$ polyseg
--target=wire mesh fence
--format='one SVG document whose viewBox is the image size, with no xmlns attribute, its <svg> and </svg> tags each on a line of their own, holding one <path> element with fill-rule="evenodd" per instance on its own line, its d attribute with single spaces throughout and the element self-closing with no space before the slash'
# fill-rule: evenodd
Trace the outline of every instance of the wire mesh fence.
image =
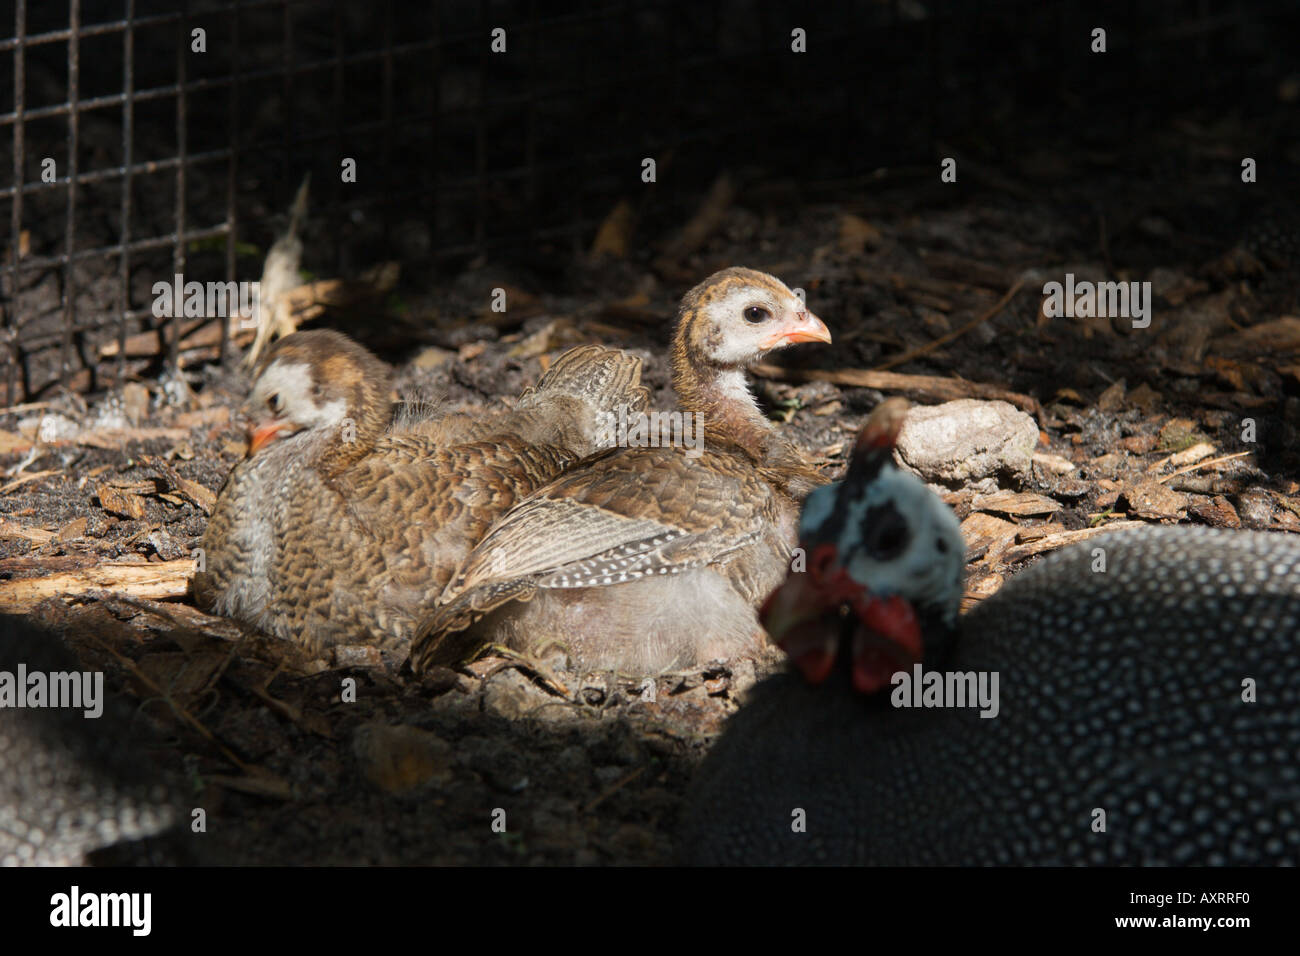
<svg viewBox="0 0 1300 956">
<path fill-rule="evenodd" d="M 10 35 L 0 40 L 0 126 L 11 139 L 0 160 L 0 216 L 11 228 L 0 265 L 4 404 L 23 401 L 53 387 L 97 389 L 177 356 L 202 319 L 155 317 L 153 286 L 178 274 L 198 281 L 253 279 L 299 184 L 310 173 L 315 236 L 307 266 L 346 275 L 387 256 L 432 269 L 474 256 L 562 257 L 582 250 L 614 202 L 640 188 L 643 158 L 656 158 L 657 178 L 647 215 L 671 220 L 723 167 L 791 178 L 807 190 L 861 189 L 861 177 L 877 167 L 932 164 L 951 139 L 1033 114 L 1084 140 L 1096 135 L 1140 136 L 1147 113 L 1194 101 L 1239 103 L 1244 83 L 1283 72 L 1299 17 L 1289 2 L 1040 3 L 1014 0 L 978 5 L 949 0 L 867 0 L 831 5 L 733 0 L 713 4 L 605 2 L 562 13 L 530 0 L 355 4 L 340 0 L 13 0 Z M 1089 30 L 1100 24 L 1110 33 L 1109 58 L 1084 70 Z M 146 330 L 157 334 L 157 354 L 133 355 L 127 342 Z M 229 358 L 228 328 L 221 324 L 216 354 Z M 355 162 L 355 182 L 340 173 L 347 160 Z"/>
</svg>

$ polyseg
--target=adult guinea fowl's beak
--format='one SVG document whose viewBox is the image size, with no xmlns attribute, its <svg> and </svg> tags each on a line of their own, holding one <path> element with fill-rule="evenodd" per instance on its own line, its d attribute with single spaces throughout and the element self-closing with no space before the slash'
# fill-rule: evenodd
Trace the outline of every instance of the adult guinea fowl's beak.
<svg viewBox="0 0 1300 956">
<path fill-rule="evenodd" d="M 831 343 L 832 339 L 828 328 L 820 318 L 805 309 L 784 311 L 778 323 L 760 343 L 761 350 L 766 351 L 782 346 L 797 343 L 814 342 Z"/>
<path fill-rule="evenodd" d="M 866 584 L 852 577 L 844 565 L 858 530 L 844 522 L 845 504 L 864 493 L 890 457 L 907 408 L 906 401 L 891 398 L 876 409 L 858 436 L 847 475 L 836 493 L 836 505 L 818 528 L 803 528 L 801 546 L 807 556 L 806 570 L 792 570 L 785 581 L 769 596 L 760 610 L 760 619 L 771 637 L 786 651 L 794 665 L 810 683 L 822 683 L 830 673 L 841 647 L 848 643 L 854 689 L 871 695 L 890 684 L 892 675 L 921 661 L 923 647 L 918 616 L 910 602 L 898 595 L 874 595 Z"/>
</svg>

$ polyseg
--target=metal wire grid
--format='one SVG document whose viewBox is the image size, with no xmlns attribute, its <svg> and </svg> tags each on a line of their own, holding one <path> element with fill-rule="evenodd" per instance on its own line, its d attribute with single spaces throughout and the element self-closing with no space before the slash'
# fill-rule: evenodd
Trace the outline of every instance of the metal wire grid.
<svg viewBox="0 0 1300 956">
<path fill-rule="evenodd" d="M 150 309 L 132 300 L 132 279 L 150 253 L 171 253 L 169 273 L 153 258 L 154 278 L 186 272 L 196 243 L 223 243 L 222 278 L 237 279 L 244 219 L 252 220 L 240 188 L 251 165 L 262 170 L 263 210 L 282 211 L 304 168 L 318 167 L 330 212 L 344 221 L 351 210 L 415 208 L 429 221 L 435 255 L 443 258 L 591 234 L 611 199 L 634 182 L 638 157 L 742 138 L 767 122 L 749 109 L 722 122 L 701 122 L 686 106 L 700 91 L 691 80 L 752 53 L 726 54 L 685 38 L 721 35 L 724 11 L 676 1 L 646 15 L 636 3 L 612 2 L 575 14 L 540 16 L 536 4 L 433 4 L 416 31 L 406 8 L 389 0 L 367 14 L 380 30 L 359 42 L 349 32 L 357 21 L 346 3 L 327 0 L 219 0 L 147 4 L 149 0 L 120 0 L 120 16 L 106 15 L 104 3 L 69 0 L 66 26 L 32 29 L 30 0 L 16 0 L 13 36 L 0 43 L 13 62 L 13 110 L 0 118 L 13 134 L 11 185 L 0 187 L 0 201 L 10 202 L 11 240 L 4 328 L 6 405 L 48 383 L 32 380 L 22 359 L 58 340 L 58 380 L 66 385 L 76 370 L 78 337 L 114 326 L 119 349 L 114 377 L 124 375 L 128 333 L 154 324 Z M 64 232 L 61 248 L 20 256 L 18 248 L 32 198 L 62 193 Z M 22 278 L 58 271 L 63 320 L 58 331 L 31 328 L 21 309 Z M 83 47 L 96 38 L 120 40 L 120 90 L 83 95 Z M 114 307 L 78 315 L 77 264 L 98 260 L 116 260 L 117 292 Z M 66 47 L 66 98 L 43 105 L 28 104 L 29 60 L 58 46 Z M 118 188 L 114 241 L 86 241 L 79 231 L 86 189 L 108 183 Z M 121 142 L 116 162 L 83 164 L 82 128 L 87 115 L 120 110 Z M 140 110 L 172 104 L 171 154 L 144 159 L 136 154 Z M 25 130 L 48 119 L 65 124 L 64 154 L 54 182 L 45 182 L 33 171 L 32 154 L 55 144 L 31 142 Z M 170 229 L 141 226 L 136 195 L 143 178 L 171 175 Z M 383 190 L 343 190 L 335 164 L 340 155 L 373 152 Z M 250 133 L 248 91 L 278 85 L 280 114 L 272 132 Z M 198 219 L 192 209 L 192 184 L 224 179 L 223 216 Z M 505 25 L 517 57 L 503 62 L 516 74 L 503 84 L 485 39 L 492 25 Z M 357 70 L 372 70 L 366 119 L 349 114 Z M 175 70 L 166 80 L 139 81 L 141 57 L 155 60 L 168 51 Z M 189 32 L 197 24 L 209 28 L 209 52 L 202 62 L 189 55 Z M 625 55 L 629 31 L 640 28 L 656 35 L 640 57 Z M 396 175 L 396 153 L 427 152 L 437 158 Z M 194 146 L 195 124 L 221 127 L 226 142 Z M 764 31 L 778 48 L 784 37 L 767 5 L 757 4 Z M 179 322 L 163 325 L 167 354 L 174 363 L 183 330 Z M 643 105 L 608 113 L 616 88 Z M 279 55 L 249 63 L 245 48 L 259 43 Z M 590 127 L 593 117 L 610 132 L 575 136 L 574 119 Z M 205 76 L 190 75 L 196 62 L 214 63 Z M 157 41 L 165 28 L 173 30 L 170 52 Z M 225 93 L 224 111 L 215 114 L 212 95 Z M 333 264 L 347 267 L 342 241 Z M 499 197 L 517 191 L 505 214 Z M 138 37 L 150 30 L 153 42 L 143 49 Z M 214 34 L 217 19 L 226 26 L 220 43 Z M 228 356 L 227 332 L 222 328 L 220 350 Z M 207 96 L 205 113 L 190 104 Z"/>
</svg>

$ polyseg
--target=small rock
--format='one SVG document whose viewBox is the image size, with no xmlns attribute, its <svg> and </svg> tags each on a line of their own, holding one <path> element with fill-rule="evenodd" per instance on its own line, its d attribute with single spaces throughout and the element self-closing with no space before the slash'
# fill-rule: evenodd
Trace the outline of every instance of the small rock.
<svg viewBox="0 0 1300 956">
<path fill-rule="evenodd" d="M 595 768 L 594 773 L 598 786 L 602 789 L 610 787 L 628 775 L 628 771 L 626 767 L 615 765 L 606 765 Z"/>
<path fill-rule="evenodd" d="M 189 555 L 188 549 L 177 543 L 165 529 L 160 528 L 150 532 L 147 539 L 159 556 L 165 560 L 175 560 Z"/>
<path fill-rule="evenodd" d="M 227 711 L 218 721 L 214 730 L 228 745 L 236 749 L 246 760 L 261 761 L 271 755 L 285 752 L 287 744 L 284 724 L 264 706 L 251 709 Z"/>
<path fill-rule="evenodd" d="M 632 766 L 640 763 L 643 759 L 643 754 L 631 730 L 624 724 L 612 724 L 607 727 L 604 737 L 590 739 L 587 748 L 591 761 L 602 765 L 617 764 L 624 766 Z M 660 698 L 660 700 L 670 700 L 673 698 Z"/>
<path fill-rule="evenodd" d="M 1053 483 L 1050 489 L 1054 496 L 1070 500 L 1076 500 L 1088 494 L 1091 488 L 1088 482 L 1078 479 L 1065 479 Z"/>
<path fill-rule="evenodd" d="M 552 759 L 551 764 L 556 773 L 561 774 L 570 780 L 579 781 L 584 779 L 591 771 L 591 764 L 588 754 L 581 746 L 570 745 L 561 749 Z"/>
<path fill-rule="evenodd" d="M 153 402 L 155 408 L 170 407 L 185 410 L 193 409 L 196 405 L 195 395 L 183 373 L 168 366 L 164 368 L 158 380 L 159 388 Z"/>
<path fill-rule="evenodd" d="M 898 439 L 895 457 L 904 465 L 927 479 L 952 484 L 961 484 L 1002 475 L 1019 482 L 1027 480 L 1032 474 L 1032 456 L 1038 441 L 1038 428 L 1033 418 L 1006 402 L 964 399 L 929 407 L 915 407 L 908 414 Z"/>
<path fill-rule="evenodd" d="M 428 255 L 433 243 L 428 224 L 419 218 L 400 222 L 393 231 L 393 238 L 401 254 L 401 258 L 406 261 L 421 261 Z"/>
<path fill-rule="evenodd" d="M 525 827 L 529 849 L 535 851 L 545 850 L 575 852 L 586 845 L 588 835 L 575 817 L 572 806 L 561 799 L 552 797 L 544 800 L 529 815 Z"/>
<path fill-rule="evenodd" d="M 1154 480 L 1146 480 L 1126 489 L 1124 495 L 1129 504 L 1129 511 L 1137 517 L 1161 520 L 1176 520 L 1183 517 L 1188 503 L 1187 496 L 1173 490 Z"/>
<path fill-rule="evenodd" d="M 1274 506 L 1271 496 L 1265 491 L 1257 489 L 1251 489 L 1240 494 L 1237 499 L 1237 509 L 1241 522 L 1245 527 L 1253 529 L 1262 529 L 1270 527 L 1273 523 Z"/>
<path fill-rule="evenodd" d="M 1043 471 L 1048 473 L 1062 475 L 1070 474 L 1076 472 L 1076 465 L 1071 461 L 1063 456 L 1050 453 L 1036 452 L 1032 456 L 1033 464 Z"/>
<path fill-rule="evenodd" d="M 479 354 L 486 349 L 486 342 L 496 340 L 499 335 L 498 329 L 488 323 L 472 322 L 457 327 L 441 331 L 440 340 L 447 347 L 459 349 L 472 344 L 482 344 Z"/>
</svg>

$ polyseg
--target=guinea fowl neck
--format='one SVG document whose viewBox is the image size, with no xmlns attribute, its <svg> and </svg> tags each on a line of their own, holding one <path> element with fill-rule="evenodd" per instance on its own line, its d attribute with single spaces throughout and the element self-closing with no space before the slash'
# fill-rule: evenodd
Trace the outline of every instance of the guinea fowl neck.
<svg viewBox="0 0 1300 956">
<path fill-rule="evenodd" d="M 333 428 L 331 439 L 321 451 L 321 463 L 324 469 L 332 473 L 338 472 L 370 454 L 387 426 L 390 417 L 388 404 L 386 400 L 386 386 L 368 381 L 361 386 L 361 398 L 351 410 L 352 416 Z"/>
<path fill-rule="evenodd" d="M 685 337 L 679 333 L 672 355 L 672 382 L 683 410 L 703 417 L 705 441 L 731 443 L 746 451 L 757 461 L 765 459 L 776 432 L 761 413 L 748 386 L 745 370 L 739 367 L 722 368 L 700 360 L 686 345 Z"/>
</svg>

